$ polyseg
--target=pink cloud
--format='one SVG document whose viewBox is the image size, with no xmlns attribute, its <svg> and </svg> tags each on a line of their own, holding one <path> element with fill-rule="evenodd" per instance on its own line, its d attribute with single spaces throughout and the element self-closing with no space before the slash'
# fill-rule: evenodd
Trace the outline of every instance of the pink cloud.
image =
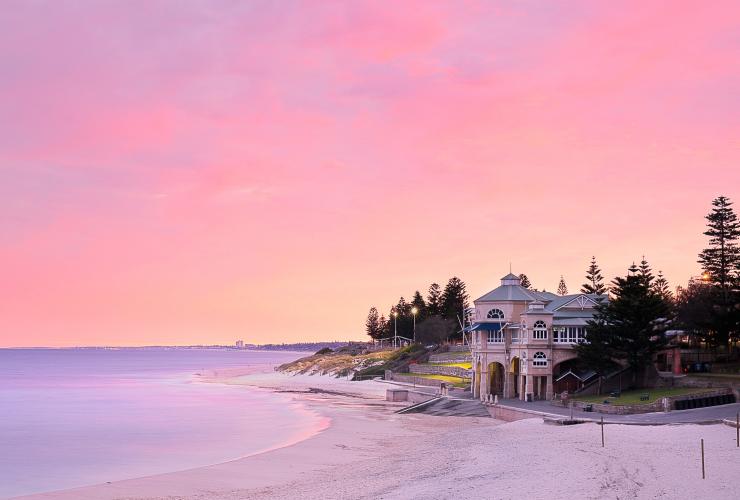
<svg viewBox="0 0 740 500">
<path fill-rule="evenodd" d="M 721 193 L 739 200 L 737 26 L 739 10 L 733 3 L 638 3 L 618 6 L 586 2 L 548 8 L 524 3 L 502 7 L 486 2 L 218 3 L 158 1 L 134 8 L 126 3 L 85 4 L 10 2 L 0 17 L 0 54 L 5 62 L 0 84 L 0 197 L 6 222 L 0 227 L 0 260 L 6 264 L 0 284 L 0 345 L 139 344 L 360 338 L 367 307 L 386 307 L 398 298 L 457 273 L 468 282 L 471 295 L 484 294 L 512 264 L 540 287 L 554 288 L 561 273 L 575 290 L 592 253 L 610 277 L 644 254 L 677 285 L 695 273 L 704 215 L 712 198 Z M 276 329 L 275 319 L 303 326 L 295 333 Z"/>
</svg>

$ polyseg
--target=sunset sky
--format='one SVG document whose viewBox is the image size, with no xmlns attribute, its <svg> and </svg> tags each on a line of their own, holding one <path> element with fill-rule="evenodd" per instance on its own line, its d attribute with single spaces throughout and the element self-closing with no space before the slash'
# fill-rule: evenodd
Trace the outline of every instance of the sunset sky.
<svg viewBox="0 0 740 500">
<path fill-rule="evenodd" d="M 554 291 L 561 273 L 572 291 L 577 291 L 592 254 L 610 279 L 645 254 L 655 270 L 662 269 L 674 288 L 700 272 L 695 257 L 705 243 L 703 218 L 720 193 L 740 202 L 740 4 L 736 2 L 350 1 L 5 1 L 0 14 L 0 346 L 135 345 L 363 339 L 365 316 L 373 304 L 385 312 L 399 297 L 459 275 L 474 299 L 495 287 L 509 268 L 527 274 L 535 287 Z"/>
</svg>

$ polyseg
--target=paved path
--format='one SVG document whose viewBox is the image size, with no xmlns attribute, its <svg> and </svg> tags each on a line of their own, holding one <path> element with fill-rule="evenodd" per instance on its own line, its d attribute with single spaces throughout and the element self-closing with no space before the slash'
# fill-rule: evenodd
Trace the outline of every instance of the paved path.
<svg viewBox="0 0 740 500">
<path fill-rule="evenodd" d="M 627 415 L 616 415 L 587 412 L 577 409 L 573 409 L 573 418 L 581 420 L 588 420 L 599 421 L 603 415 L 605 423 L 638 424 L 656 424 L 701 423 L 718 422 L 724 419 L 735 420 L 737 414 L 740 410 L 740 403 L 685 410 L 676 410 L 669 412 L 661 412 Z M 570 417 L 571 413 L 570 409 L 553 405 L 545 401 L 525 402 L 516 399 L 501 399 L 498 404 L 505 406 L 553 415 Z"/>
</svg>

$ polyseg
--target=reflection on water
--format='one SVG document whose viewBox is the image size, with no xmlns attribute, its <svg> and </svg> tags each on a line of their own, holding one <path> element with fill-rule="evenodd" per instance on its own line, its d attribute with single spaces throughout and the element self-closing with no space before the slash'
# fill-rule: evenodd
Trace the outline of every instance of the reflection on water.
<svg viewBox="0 0 740 500">
<path fill-rule="evenodd" d="M 43 491 L 48 491 L 191 468 L 230 460 L 304 438 L 315 432 L 322 424 L 321 417 L 290 401 L 286 396 L 239 386 L 199 383 L 193 373 L 214 369 L 290 361 L 302 354 L 224 350 L 121 350 L 0 350 L 0 498 Z"/>
</svg>

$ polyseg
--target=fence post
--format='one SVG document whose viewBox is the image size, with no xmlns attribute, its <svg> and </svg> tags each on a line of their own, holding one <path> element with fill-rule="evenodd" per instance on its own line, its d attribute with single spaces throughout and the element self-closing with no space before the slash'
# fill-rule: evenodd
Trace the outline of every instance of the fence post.
<svg viewBox="0 0 740 500">
<path fill-rule="evenodd" d="M 739 411 L 736 415 L 736 447 L 740 447 L 740 413 Z"/>
<path fill-rule="evenodd" d="M 604 438 L 604 418 L 605 417 L 601 416 L 601 435 L 602 447 L 606 446 L 605 445 Z"/>
<path fill-rule="evenodd" d="M 705 479 L 705 469 L 704 450 L 704 441 L 702 437 L 701 442 L 701 452 L 702 472 L 702 479 Z"/>
</svg>

